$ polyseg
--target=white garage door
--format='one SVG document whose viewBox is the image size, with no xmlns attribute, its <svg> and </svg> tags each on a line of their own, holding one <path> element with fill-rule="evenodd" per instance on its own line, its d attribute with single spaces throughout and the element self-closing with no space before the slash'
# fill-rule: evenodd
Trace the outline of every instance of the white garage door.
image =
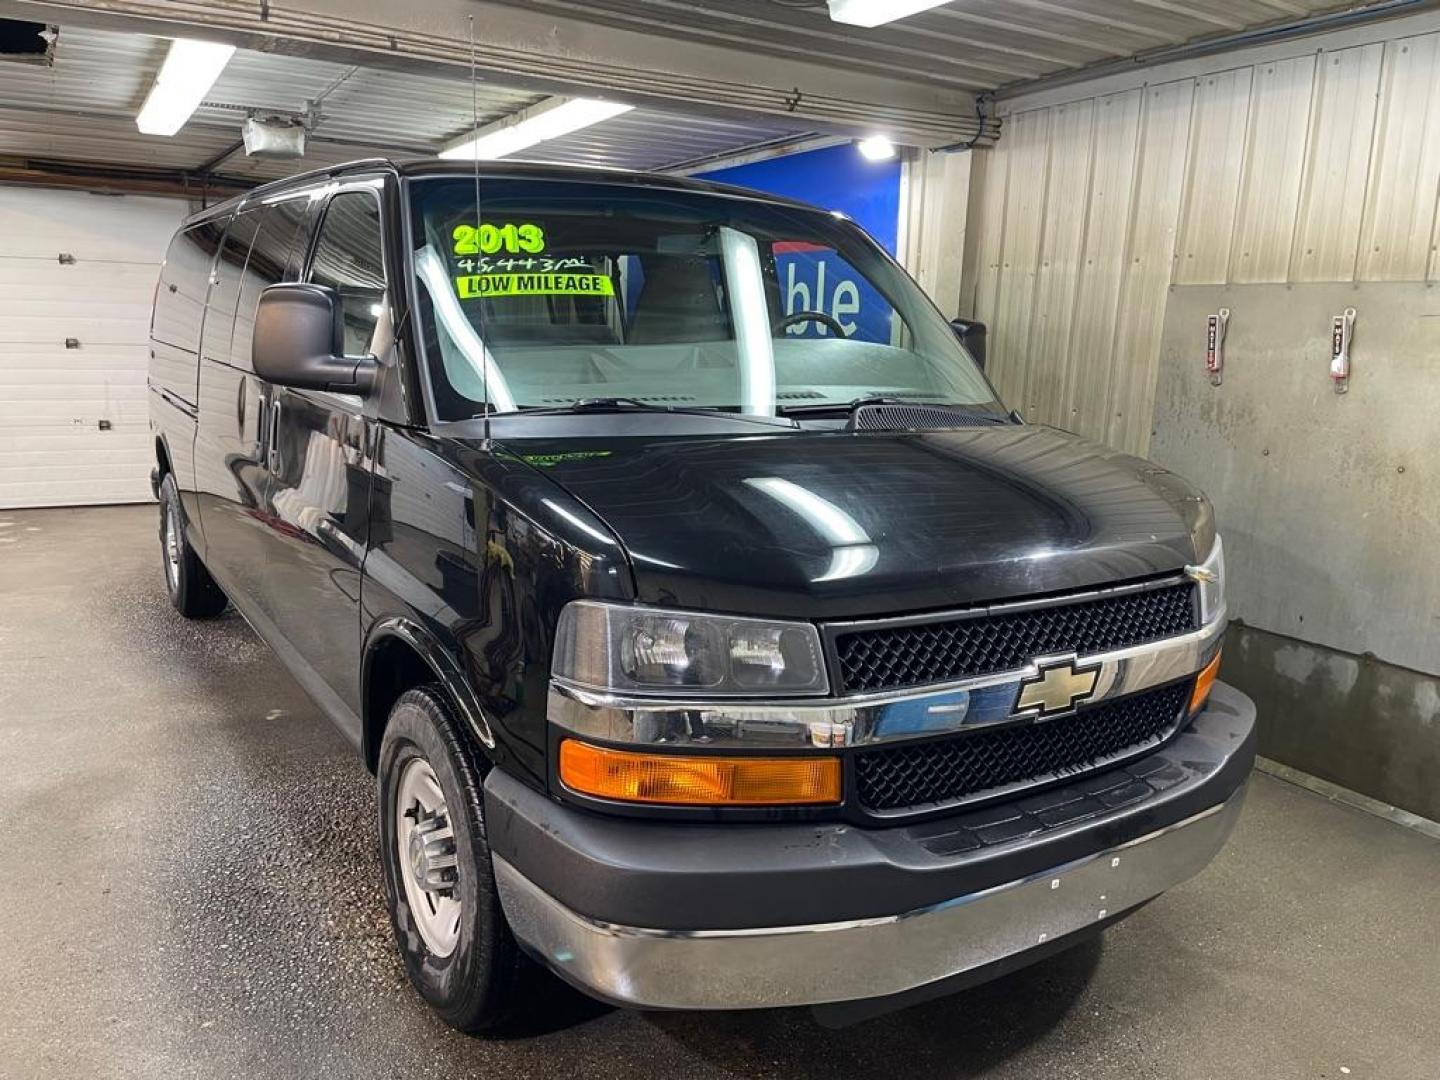
<svg viewBox="0 0 1440 1080">
<path fill-rule="evenodd" d="M 148 473 L 153 464 L 153 442 L 148 430 L 146 388 L 149 316 L 158 270 L 170 238 L 189 207 L 181 200 L 0 186 L 0 508 L 148 501 Z"/>
</svg>

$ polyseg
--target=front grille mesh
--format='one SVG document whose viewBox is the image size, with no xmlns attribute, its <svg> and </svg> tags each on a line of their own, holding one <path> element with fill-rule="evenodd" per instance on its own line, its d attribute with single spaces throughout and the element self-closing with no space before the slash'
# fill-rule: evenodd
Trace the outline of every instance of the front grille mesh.
<svg viewBox="0 0 1440 1080">
<path fill-rule="evenodd" d="M 862 751 L 855 755 L 856 788 L 860 805 L 872 812 L 886 812 L 952 802 L 1008 786 L 1086 772 L 1107 761 L 1151 749 L 1177 730 L 1194 681 L 1187 680 L 1088 708 L 1059 719 L 964 734 L 933 741 Z"/>
<path fill-rule="evenodd" d="M 1196 630 L 1194 583 L 1188 582 L 1029 610 L 960 617 L 944 621 L 844 631 L 836 636 L 835 647 L 843 690 L 851 692 L 882 690 L 922 685 L 1018 669 L 1039 656 L 1070 653 L 1081 655 L 1128 647 Z"/>
</svg>

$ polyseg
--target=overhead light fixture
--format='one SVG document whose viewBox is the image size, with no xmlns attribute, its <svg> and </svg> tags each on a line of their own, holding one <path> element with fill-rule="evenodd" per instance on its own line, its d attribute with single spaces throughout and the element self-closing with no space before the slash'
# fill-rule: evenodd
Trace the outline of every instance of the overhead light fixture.
<svg viewBox="0 0 1440 1080">
<path fill-rule="evenodd" d="M 458 138 L 439 152 L 440 158 L 492 160 L 508 156 L 540 143 L 556 139 L 630 111 L 633 106 L 612 101 L 586 98 L 552 98 Z"/>
<path fill-rule="evenodd" d="M 828 7 L 832 21 L 869 28 L 901 19 L 925 10 L 940 6 L 949 0 L 829 0 Z"/>
<path fill-rule="evenodd" d="M 876 162 L 891 160 L 896 156 L 896 148 L 890 139 L 882 135 L 876 135 L 860 140 L 857 144 L 857 148 L 862 156 L 869 161 Z"/>
<path fill-rule="evenodd" d="M 194 112 L 216 81 L 235 51 L 232 45 L 181 38 L 173 40 L 163 64 L 136 120 L 139 131 L 146 134 L 174 136 Z"/>
</svg>

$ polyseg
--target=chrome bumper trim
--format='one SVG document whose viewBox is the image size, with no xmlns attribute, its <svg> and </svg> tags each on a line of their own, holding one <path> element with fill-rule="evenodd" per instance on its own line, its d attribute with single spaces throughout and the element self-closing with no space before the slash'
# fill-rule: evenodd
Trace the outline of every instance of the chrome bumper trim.
<svg viewBox="0 0 1440 1080">
<path fill-rule="evenodd" d="M 494 856 L 495 877 L 504 913 L 515 935 L 556 972 L 598 997 L 632 1007 L 679 1009 L 736 1009 L 808 1005 L 888 996 L 972 970 L 1100 922 L 1152 898 L 1201 871 L 1220 850 L 1239 816 L 1246 788 L 1241 787 L 1228 800 L 1186 820 L 1104 852 L 1028 877 L 929 907 L 892 916 L 833 923 L 738 930 L 665 931 L 617 925 L 588 919 L 545 893 L 500 856 Z"/>
<path fill-rule="evenodd" d="M 1189 573 L 1183 571 L 1170 576 L 1153 580 L 1104 586 L 1037 599 L 1002 601 L 916 615 L 902 615 L 833 621 L 826 621 L 823 625 L 829 631 L 840 632 L 933 624 L 974 617 L 1069 606 L 1089 601 L 1168 588 L 1195 580 Z"/>
<path fill-rule="evenodd" d="M 556 726 L 583 737 L 637 745 L 700 746 L 708 748 L 841 747 L 937 736 L 1011 722 L 1033 722 L 1036 717 L 1015 711 L 1022 686 L 1040 675 L 1039 659 L 1020 668 L 1002 673 L 904 691 L 804 700 L 710 700 L 664 699 L 604 694 L 551 680 L 547 715 Z M 1217 652 L 1227 624 L 1223 608 L 1215 620 L 1196 631 L 1146 644 L 1076 658 L 1077 667 L 1098 672 L 1093 692 L 1081 704 L 1087 706 L 1169 683 L 1199 672 Z"/>
</svg>

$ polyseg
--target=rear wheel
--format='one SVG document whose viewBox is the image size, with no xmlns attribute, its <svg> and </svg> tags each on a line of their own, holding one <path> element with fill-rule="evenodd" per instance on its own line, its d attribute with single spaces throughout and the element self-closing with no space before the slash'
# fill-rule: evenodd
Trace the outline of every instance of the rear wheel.
<svg viewBox="0 0 1440 1080">
<path fill-rule="evenodd" d="M 227 599 L 186 539 L 183 513 L 173 475 L 167 474 L 159 488 L 161 549 L 167 592 L 174 607 L 187 618 L 207 618 L 220 614 L 227 605 Z"/>
<path fill-rule="evenodd" d="M 480 777 L 446 699 L 439 687 L 425 687 L 405 692 L 392 709 L 381 746 L 377 771 L 383 870 L 393 928 L 411 983 L 444 1020 L 454 1028 L 473 1033 L 498 1031 L 515 1018 L 523 1007 L 524 988 L 533 985 L 527 961 L 506 924 L 496 889 L 484 824 Z"/>
</svg>

